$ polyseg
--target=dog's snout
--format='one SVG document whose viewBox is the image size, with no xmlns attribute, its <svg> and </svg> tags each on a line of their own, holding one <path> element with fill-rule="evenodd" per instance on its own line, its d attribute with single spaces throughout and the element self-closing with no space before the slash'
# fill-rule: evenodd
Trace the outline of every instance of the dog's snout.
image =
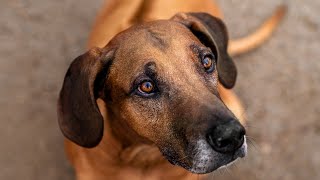
<svg viewBox="0 0 320 180">
<path fill-rule="evenodd" d="M 241 147 L 244 141 L 245 130 L 244 128 L 238 121 L 234 120 L 231 120 L 226 123 L 217 125 L 217 126 L 212 129 L 207 135 L 207 140 L 214 150 L 215 150 L 222 153 L 227 153 L 234 152 L 239 148 Z"/>
</svg>

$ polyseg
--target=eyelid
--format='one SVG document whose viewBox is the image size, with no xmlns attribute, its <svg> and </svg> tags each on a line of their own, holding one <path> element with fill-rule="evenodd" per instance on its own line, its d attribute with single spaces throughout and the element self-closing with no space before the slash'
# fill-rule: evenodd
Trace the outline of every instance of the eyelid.
<svg viewBox="0 0 320 180">
<path fill-rule="evenodd" d="M 135 92 L 141 83 L 145 82 L 146 81 L 153 81 L 152 79 L 145 75 L 141 75 L 137 77 L 133 82 L 130 90 L 130 94 L 136 93 Z"/>
<path fill-rule="evenodd" d="M 207 48 L 202 48 L 198 49 L 198 50 L 197 52 L 199 57 L 201 61 L 207 56 L 208 56 L 214 60 L 216 61 L 216 57 L 213 53 L 210 48 L 206 47 Z"/>
<path fill-rule="evenodd" d="M 215 61 L 215 56 L 214 55 L 210 53 L 207 53 L 203 55 L 202 59 L 206 58 L 207 57 L 208 57 Z"/>
<path fill-rule="evenodd" d="M 191 47 L 190 48 L 194 54 L 198 56 L 199 58 L 203 58 L 205 54 L 206 55 L 209 54 L 213 54 L 210 48 L 208 47 L 198 45 L 194 44 L 193 44 L 189 46 Z"/>
<path fill-rule="evenodd" d="M 145 74 L 138 76 L 134 81 L 129 94 L 132 95 L 137 95 L 139 96 L 148 98 L 153 96 L 157 94 L 159 91 L 159 89 L 158 84 L 156 80 L 153 79 L 155 78 L 150 77 Z M 154 89 L 152 93 L 149 94 L 145 93 L 147 94 L 142 94 L 138 89 L 141 84 L 147 81 L 148 81 L 149 81 L 153 83 L 154 87 Z"/>
<path fill-rule="evenodd" d="M 204 58 L 208 56 L 211 58 L 216 61 L 216 57 L 212 51 L 210 50 L 212 49 L 207 49 L 207 50 L 202 52 L 202 58 Z"/>
</svg>

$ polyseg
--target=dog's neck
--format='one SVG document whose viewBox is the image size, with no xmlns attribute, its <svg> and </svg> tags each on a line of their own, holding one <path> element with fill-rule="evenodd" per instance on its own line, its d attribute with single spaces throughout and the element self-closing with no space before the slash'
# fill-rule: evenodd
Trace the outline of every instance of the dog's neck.
<svg viewBox="0 0 320 180">
<path fill-rule="evenodd" d="M 170 164 L 162 155 L 156 146 L 152 145 L 138 144 L 125 147 L 109 133 L 106 132 L 105 136 L 101 142 L 97 147 L 90 149 L 83 148 L 76 145 L 69 141 L 66 141 L 66 145 L 70 159 L 75 168 L 77 177 L 78 180 L 89 180 L 94 179 L 99 180 L 103 180 L 107 178 L 116 180 L 129 179 L 133 180 L 138 179 L 181 179 L 200 179 L 199 175 L 192 174 L 180 167 Z"/>
<path fill-rule="evenodd" d="M 125 142 L 119 139 L 115 133 L 112 130 L 108 119 L 105 122 L 105 127 L 103 139 L 97 147 L 89 149 L 81 147 L 67 140 L 66 141 L 66 148 L 68 156 L 75 168 L 78 180 L 88 180 L 93 178 L 97 180 L 102 180 L 108 177 L 108 179 L 151 179 L 199 179 L 203 176 L 193 174 L 182 168 L 171 164 L 164 158 L 159 150 L 155 145 L 148 143 L 147 144 L 142 141 L 133 142 Z M 99 107 L 101 112 L 106 112 L 104 106 L 101 106 L 101 102 L 98 100 Z M 106 113 L 102 113 L 105 119 L 106 117 Z"/>
</svg>

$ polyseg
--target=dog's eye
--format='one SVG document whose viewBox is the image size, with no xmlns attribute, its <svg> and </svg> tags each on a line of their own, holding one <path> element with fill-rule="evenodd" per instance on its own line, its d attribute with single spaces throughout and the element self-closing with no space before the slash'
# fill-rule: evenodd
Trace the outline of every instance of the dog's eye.
<svg viewBox="0 0 320 180">
<path fill-rule="evenodd" d="M 209 57 L 205 57 L 207 58 L 204 58 L 203 63 L 203 65 L 206 70 L 210 69 L 213 63 L 211 59 Z"/>
<path fill-rule="evenodd" d="M 213 71 L 214 69 L 214 62 L 212 57 L 210 56 L 205 56 L 202 61 L 202 64 L 205 70 L 209 73 Z"/>
<path fill-rule="evenodd" d="M 153 82 L 149 81 L 145 81 L 143 82 L 139 85 L 138 90 L 142 93 L 150 94 L 150 93 L 154 92 L 155 87 L 154 86 Z"/>
</svg>

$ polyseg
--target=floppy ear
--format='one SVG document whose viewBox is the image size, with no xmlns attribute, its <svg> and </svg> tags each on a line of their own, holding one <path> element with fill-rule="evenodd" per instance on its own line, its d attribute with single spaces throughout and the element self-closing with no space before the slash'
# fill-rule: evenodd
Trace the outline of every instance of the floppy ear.
<svg viewBox="0 0 320 180">
<path fill-rule="evenodd" d="M 233 61 L 227 52 L 228 40 L 228 36 L 226 28 L 224 24 L 221 20 L 206 13 L 178 13 L 171 19 L 179 22 L 183 24 L 190 29 L 190 30 L 205 46 L 210 47 L 213 52 L 217 57 L 217 68 L 218 72 L 219 80 L 223 86 L 229 89 L 235 85 L 237 73 L 236 67 Z"/>
<path fill-rule="evenodd" d="M 106 51 L 99 48 L 93 48 L 84 54 L 76 58 L 71 64 L 65 76 L 63 86 L 61 90 L 58 102 L 58 118 L 60 129 L 67 138 L 79 145 L 85 147 L 93 147 L 99 144 L 103 135 L 103 118 L 98 108 L 96 101 L 98 97 L 98 92 L 102 90 L 108 70 L 108 66 L 110 66 L 113 55 L 113 51 Z"/>
</svg>

